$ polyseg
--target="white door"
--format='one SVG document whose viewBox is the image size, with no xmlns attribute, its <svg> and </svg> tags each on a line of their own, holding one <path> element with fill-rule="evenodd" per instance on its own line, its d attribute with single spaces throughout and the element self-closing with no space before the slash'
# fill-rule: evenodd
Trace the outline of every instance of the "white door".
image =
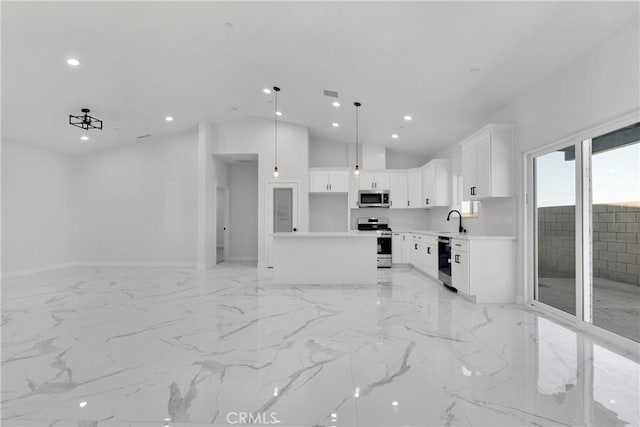
<svg viewBox="0 0 640 427">
<path fill-rule="evenodd" d="M 394 209 L 399 208 L 408 208 L 407 181 L 407 176 L 406 172 L 391 172 L 389 175 L 389 184 L 390 208 Z"/>
<path fill-rule="evenodd" d="M 436 204 L 436 167 L 435 163 L 431 163 L 423 168 L 423 206 L 428 207 Z"/>
<path fill-rule="evenodd" d="M 349 171 L 330 171 L 328 181 L 330 186 L 328 191 L 335 192 L 345 192 L 345 193 L 349 191 Z"/>
<path fill-rule="evenodd" d="M 476 144 L 476 157 L 477 161 L 476 166 L 476 182 L 475 186 L 477 187 L 474 192 L 478 198 L 489 197 L 491 194 L 492 160 L 491 145 L 491 136 L 488 132 Z"/>
<path fill-rule="evenodd" d="M 310 179 L 310 187 L 309 192 L 325 192 L 329 191 L 329 173 L 325 171 L 312 171 L 309 173 Z"/>
<path fill-rule="evenodd" d="M 216 189 L 216 264 L 220 263 L 229 258 L 229 229 L 228 225 L 229 221 L 229 193 L 227 187 L 217 186 Z"/>
<path fill-rule="evenodd" d="M 266 203 L 265 246 L 265 255 L 267 267 L 272 267 L 272 258 L 273 234 L 283 232 L 293 232 L 298 230 L 298 184 L 293 182 L 268 182 L 267 185 L 265 205 Z"/>
<path fill-rule="evenodd" d="M 462 167 L 463 187 L 462 200 L 466 201 L 476 199 L 472 194 L 472 189 L 476 184 L 476 146 L 474 142 L 463 146 L 462 149 Z"/>
</svg>

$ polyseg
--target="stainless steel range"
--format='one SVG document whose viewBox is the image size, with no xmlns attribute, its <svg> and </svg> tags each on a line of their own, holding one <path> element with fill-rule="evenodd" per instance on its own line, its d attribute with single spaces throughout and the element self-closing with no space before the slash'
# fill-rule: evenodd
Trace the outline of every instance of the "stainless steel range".
<svg viewBox="0 0 640 427">
<path fill-rule="evenodd" d="M 378 268 L 390 268 L 392 264 L 392 231 L 390 227 L 388 218 L 364 217 L 358 218 L 357 227 L 358 231 L 363 232 L 373 232 L 377 233 L 377 264 Z"/>
</svg>

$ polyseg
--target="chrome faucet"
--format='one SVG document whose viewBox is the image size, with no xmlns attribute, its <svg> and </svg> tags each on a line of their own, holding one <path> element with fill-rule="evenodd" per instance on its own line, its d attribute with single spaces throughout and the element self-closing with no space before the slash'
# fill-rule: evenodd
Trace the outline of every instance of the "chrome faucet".
<svg viewBox="0 0 640 427">
<path fill-rule="evenodd" d="M 452 210 L 448 213 L 447 220 L 448 221 L 450 221 L 450 217 L 453 212 L 457 213 L 459 217 L 459 225 L 458 229 L 459 233 L 466 233 L 466 228 L 465 230 L 462 226 L 462 217 L 461 213 L 457 210 Z"/>
</svg>

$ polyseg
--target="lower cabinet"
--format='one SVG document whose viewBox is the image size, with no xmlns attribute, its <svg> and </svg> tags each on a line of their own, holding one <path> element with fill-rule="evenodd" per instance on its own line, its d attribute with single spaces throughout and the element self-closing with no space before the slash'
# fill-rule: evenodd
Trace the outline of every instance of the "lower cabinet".
<svg viewBox="0 0 640 427">
<path fill-rule="evenodd" d="M 479 303 L 506 303 L 515 302 L 516 295 L 515 274 L 516 256 L 516 244 L 515 239 L 507 238 L 496 238 L 489 237 L 478 239 L 451 239 L 452 286 L 460 293 L 467 295 Z"/>
<path fill-rule="evenodd" d="M 411 234 L 411 241 L 412 245 L 411 249 L 410 262 L 414 267 L 431 276 L 437 279 L 438 271 L 438 252 L 437 238 L 433 236 L 416 234 Z"/>
<path fill-rule="evenodd" d="M 401 264 L 405 263 L 403 255 L 402 246 L 404 235 L 403 233 L 393 232 L 392 235 L 392 264 Z"/>
<path fill-rule="evenodd" d="M 456 288 L 458 291 L 470 296 L 471 294 L 469 279 L 469 254 L 459 249 L 452 249 L 451 254 L 451 264 L 452 286 Z"/>
<path fill-rule="evenodd" d="M 515 276 L 516 240 L 512 238 L 506 237 L 491 237 L 487 236 L 464 239 L 451 239 L 451 264 L 452 286 L 457 289 L 459 293 L 467 296 L 479 303 L 504 303 L 515 302 L 516 295 Z M 418 270 L 437 280 L 438 276 L 438 241 L 437 236 L 417 233 L 393 233 L 394 241 L 393 251 L 394 263 L 411 264 Z"/>
</svg>

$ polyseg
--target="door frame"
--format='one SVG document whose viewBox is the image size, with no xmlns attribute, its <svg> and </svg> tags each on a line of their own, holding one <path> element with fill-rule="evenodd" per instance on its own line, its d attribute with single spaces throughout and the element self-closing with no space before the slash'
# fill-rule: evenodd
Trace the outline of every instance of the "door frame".
<svg viewBox="0 0 640 427">
<path fill-rule="evenodd" d="M 608 133 L 640 121 L 640 108 L 635 108 L 628 112 L 550 143 L 522 152 L 522 174 L 524 195 L 521 199 L 523 226 L 522 246 L 523 262 L 524 303 L 535 310 L 550 315 L 625 349 L 637 352 L 637 342 L 602 328 L 584 320 L 585 297 L 590 296 L 590 291 L 583 293 L 585 285 L 584 277 L 587 277 L 587 286 L 592 286 L 590 261 L 586 263 L 582 262 L 583 254 L 591 254 L 591 239 L 583 239 L 584 230 L 590 229 L 590 223 L 586 221 L 582 222 L 585 211 L 590 211 L 590 165 L 584 160 L 590 153 L 591 138 Z M 533 158 L 572 144 L 576 146 L 576 243 L 580 238 L 580 245 L 576 245 L 576 284 L 580 275 L 580 281 L 576 291 L 576 312 L 575 316 L 535 300 L 536 267 L 537 261 L 535 226 L 536 217 L 535 212 L 534 171 Z M 588 182 L 586 189 L 581 182 Z M 590 311 L 591 300 L 587 307 Z"/>
<path fill-rule="evenodd" d="M 216 231 L 217 229 L 217 212 L 218 194 L 218 190 L 222 190 L 223 194 L 224 201 L 223 218 L 223 262 L 229 260 L 230 254 L 230 239 L 229 235 L 230 231 L 229 229 L 230 209 L 230 192 L 228 186 L 215 183 L 216 193 L 215 201 L 216 217 Z M 216 233 L 216 240 L 215 244 L 216 248 L 216 264 L 218 263 L 217 256 L 217 231 Z"/>
<path fill-rule="evenodd" d="M 292 224 L 293 228 L 299 230 L 300 211 L 299 200 L 299 193 L 300 183 L 296 180 L 291 180 L 283 181 L 271 180 L 265 182 L 265 208 L 264 239 L 265 267 L 272 268 L 271 256 L 273 241 L 273 192 L 274 188 L 292 188 L 292 200 L 294 204 L 292 211 Z"/>
</svg>

